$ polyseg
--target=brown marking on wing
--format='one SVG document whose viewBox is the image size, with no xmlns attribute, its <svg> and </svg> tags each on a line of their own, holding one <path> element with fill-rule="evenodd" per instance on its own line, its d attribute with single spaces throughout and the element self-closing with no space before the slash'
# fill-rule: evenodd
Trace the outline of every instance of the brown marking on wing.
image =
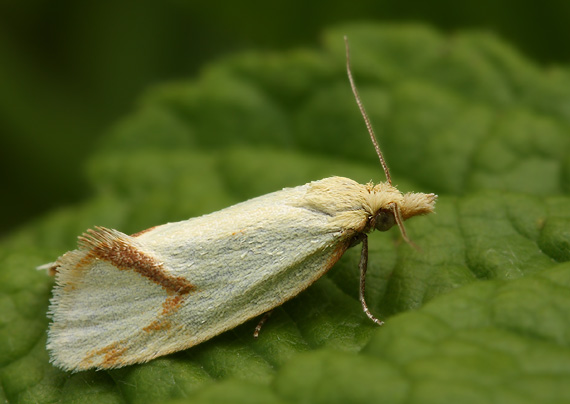
<svg viewBox="0 0 570 404">
<path fill-rule="evenodd" d="M 80 370 L 86 370 L 91 368 L 95 366 L 92 361 L 93 355 L 88 353 L 88 356 L 87 356 L 78 364 L 77 369 Z"/>
<path fill-rule="evenodd" d="M 105 367 L 113 367 L 121 364 L 121 358 L 128 348 L 123 347 L 119 344 L 113 344 L 109 346 L 104 350 L 102 350 L 98 353 L 104 355 L 104 359 L 101 365 Z"/>
<path fill-rule="evenodd" d="M 329 258 L 326 262 L 325 265 L 326 271 L 327 271 L 339 261 L 349 247 L 350 245 L 350 241 L 346 241 L 342 242 L 338 245 Z"/>
<path fill-rule="evenodd" d="M 77 270 L 82 271 L 80 270 L 86 269 L 90 266 L 91 266 L 96 257 L 92 254 L 91 253 L 87 253 L 79 260 L 78 260 L 74 266 Z"/>
<path fill-rule="evenodd" d="M 159 226 L 154 226 L 147 229 L 142 230 L 131 235 L 131 237 L 137 237 L 154 229 L 158 227 Z"/>
<path fill-rule="evenodd" d="M 76 290 L 84 273 L 85 266 L 92 263 L 90 261 L 85 259 L 86 252 L 81 250 L 73 250 L 65 253 L 56 261 L 55 266 L 57 266 L 57 276 L 56 280 L 63 287 L 64 291 L 69 292 Z"/>
<path fill-rule="evenodd" d="M 93 367 L 93 358 L 104 356 L 101 362 L 95 366 L 103 368 L 108 368 L 119 367 L 123 365 L 122 357 L 128 348 L 120 343 L 122 342 L 114 342 L 98 350 L 88 352 L 87 354 L 79 366 L 82 369 L 87 369 Z"/>
<path fill-rule="evenodd" d="M 143 331 L 147 332 L 168 330 L 170 329 L 172 325 L 171 321 L 165 318 L 161 318 L 156 320 L 152 322 L 147 326 L 143 328 Z"/>
<path fill-rule="evenodd" d="M 166 315 L 171 313 L 177 310 L 181 305 L 184 300 L 183 296 L 177 295 L 178 296 L 168 297 L 162 305 L 163 309 L 161 314 Z"/>
<path fill-rule="evenodd" d="M 181 306 L 184 300 L 184 296 L 178 295 L 167 297 L 162 304 L 162 310 L 157 319 L 153 321 L 147 326 L 142 329 L 146 332 L 169 330 L 172 326 L 172 324 L 168 317 L 177 311 Z"/>
<path fill-rule="evenodd" d="M 188 294 L 196 288 L 183 277 L 173 276 L 164 271 L 163 264 L 150 255 L 140 250 L 129 241 L 128 237 L 112 230 L 100 227 L 98 227 L 94 230 L 89 229 L 83 236 L 79 237 L 80 247 L 88 249 L 88 253 L 76 265 L 77 268 L 91 264 L 92 259 L 100 259 L 108 262 L 120 270 L 132 270 L 145 277 L 164 288 L 167 292 L 181 295 Z"/>
</svg>

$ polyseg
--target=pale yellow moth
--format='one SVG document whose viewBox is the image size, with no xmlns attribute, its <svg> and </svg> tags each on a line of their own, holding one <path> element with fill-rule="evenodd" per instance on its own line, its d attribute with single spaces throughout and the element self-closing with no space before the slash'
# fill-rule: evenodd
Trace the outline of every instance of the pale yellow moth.
<svg viewBox="0 0 570 404">
<path fill-rule="evenodd" d="M 349 247 L 362 243 L 360 270 L 360 299 L 364 312 L 375 323 L 382 324 L 368 309 L 364 296 L 368 254 L 367 233 L 375 229 L 386 231 L 396 224 L 408 242 L 403 223 L 408 218 L 433 212 L 436 194 L 403 193 L 392 185 L 388 169 L 355 86 L 350 67 L 348 43 L 345 37 L 348 78 L 387 179 L 384 183 L 362 185 L 348 178 L 332 177 L 258 197 L 210 214 L 184 221 L 157 226 L 130 236 L 115 230 L 97 227 L 79 237 L 78 249 L 66 253 L 48 267 L 57 277 L 48 314 L 53 320 L 49 327 L 47 347 L 53 364 L 65 370 L 106 369 L 142 362 L 196 345 L 263 313 L 267 313 L 304 290 L 329 270 Z M 267 314 L 255 330 L 256 336 Z"/>
</svg>

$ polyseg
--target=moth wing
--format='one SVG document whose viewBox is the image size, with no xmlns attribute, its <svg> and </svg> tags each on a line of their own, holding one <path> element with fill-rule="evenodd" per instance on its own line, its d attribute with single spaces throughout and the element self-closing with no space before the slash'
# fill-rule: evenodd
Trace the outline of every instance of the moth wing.
<svg viewBox="0 0 570 404">
<path fill-rule="evenodd" d="M 128 335 L 134 335 L 156 318 L 160 307 L 171 298 L 170 293 L 142 274 L 143 267 L 137 272 L 134 266 L 128 267 L 128 262 L 118 263 L 120 254 L 127 256 L 136 250 L 138 257 L 130 256 L 132 261 L 142 256 L 140 246 L 133 238 L 119 232 L 101 228 L 84 235 L 94 240 L 91 244 L 83 240 L 79 249 L 67 253 L 56 262 L 56 282 L 49 312 L 53 320 L 49 330 L 47 347 L 55 364 L 65 369 L 81 370 L 93 367 L 107 368 L 120 365 L 120 359 L 125 348 L 122 342 Z M 120 253 L 120 245 L 130 247 L 125 253 Z"/>
<path fill-rule="evenodd" d="M 57 284 L 50 308 L 53 319 L 49 332 L 48 346 L 55 364 L 65 369 L 112 368 L 145 361 L 195 345 L 281 304 L 306 288 L 326 272 L 340 257 L 348 247 L 353 233 L 331 219 L 331 215 L 306 204 L 307 185 L 280 191 L 247 201 L 215 213 L 181 222 L 159 226 L 132 237 L 116 231 L 99 228 L 80 238 L 80 248 L 64 255 L 58 262 Z"/>
</svg>

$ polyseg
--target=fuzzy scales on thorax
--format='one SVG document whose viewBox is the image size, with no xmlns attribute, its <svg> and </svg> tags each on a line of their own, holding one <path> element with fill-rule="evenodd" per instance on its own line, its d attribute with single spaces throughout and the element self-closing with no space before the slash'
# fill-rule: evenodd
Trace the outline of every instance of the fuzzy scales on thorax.
<svg viewBox="0 0 570 404">
<path fill-rule="evenodd" d="M 306 202 L 315 209 L 330 215 L 333 222 L 340 227 L 358 232 L 363 230 L 371 217 L 375 216 L 380 209 L 386 209 L 392 202 L 402 206 L 404 202 L 404 195 L 389 183 L 380 183 L 374 186 L 371 182 L 364 185 L 348 178 L 340 177 L 332 177 L 310 183 L 305 198 Z M 332 199 L 335 203 L 331 204 Z"/>
</svg>

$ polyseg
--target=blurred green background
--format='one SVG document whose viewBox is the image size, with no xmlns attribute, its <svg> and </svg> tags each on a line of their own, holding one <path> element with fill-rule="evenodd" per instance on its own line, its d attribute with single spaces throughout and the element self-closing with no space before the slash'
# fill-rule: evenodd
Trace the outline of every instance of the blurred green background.
<svg viewBox="0 0 570 404">
<path fill-rule="evenodd" d="M 570 2 L 562 0 L 541 1 L 521 0 L 486 0 L 462 2 L 446 0 L 391 0 L 347 2 L 284 0 L 262 2 L 249 0 L 208 2 L 169 0 L 80 1 L 76 0 L 0 0 L 0 167 L 2 190 L 0 217 L 0 235 L 56 206 L 80 200 L 89 192 L 83 173 L 83 163 L 106 129 L 136 106 L 136 101 L 146 88 L 156 83 L 195 76 L 204 65 L 225 55 L 248 49 L 266 51 L 319 46 L 319 35 L 326 26 L 345 21 L 411 21 L 428 23 L 449 34 L 462 29 L 481 29 L 491 31 L 511 43 L 532 60 L 545 67 L 567 63 L 570 58 Z"/>
</svg>

